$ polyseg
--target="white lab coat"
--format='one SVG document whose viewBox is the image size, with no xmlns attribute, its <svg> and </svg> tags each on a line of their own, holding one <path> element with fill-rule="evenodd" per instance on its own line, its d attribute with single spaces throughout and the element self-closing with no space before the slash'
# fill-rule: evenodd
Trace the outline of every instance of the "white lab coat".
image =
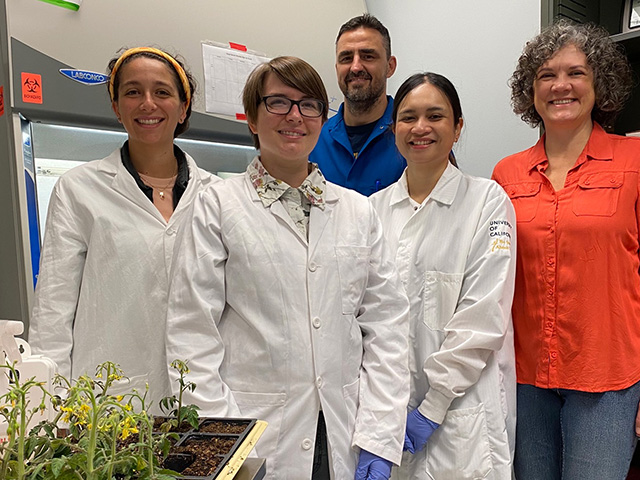
<svg viewBox="0 0 640 480">
<path fill-rule="evenodd" d="M 515 235 L 515 214 L 509 198 L 494 181 L 468 176 L 449 164 L 429 197 L 415 211 L 408 195 L 405 172 L 398 182 L 370 198 L 383 222 L 385 236 L 394 250 L 401 279 L 409 297 L 411 322 L 410 345 L 411 395 L 409 410 L 419 407 L 420 413 L 441 425 L 428 441 L 425 449 L 413 455 L 405 452 L 401 466 L 394 474 L 394 478 L 447 480 L 482 479 L 510 479 L 515 438 L 515 367 L 512 326 L 510 313 L 514 285 L 516 248 Z"/>
<path fill-rule="evenodd" d="M 311 477 L 318 412 L 321 408 L 326 421 L 332 478 L 339 480 L 353 479 L 360 447 L 395 463 L 400 463 L 409 390 L 408 353 L 408 302 L 402 291 L 389 249 L 384 243 L 380 221 L 365 197 L 328 182 L 325 209 L 311 207 L 308 242 L 296 227 L 280 200 L 265 209 L 246 173 L 207 188 L 195 202 L 191 229 L 186 229 L 174 265 L 167 326 L 167 357 L 189 359 L 190 378 L 198 387 L 188 400 L 200 405 L 204 415 L 258 418 L 270 424 L 256 447 L 257 456 L 267 458 L 267 478 L 273 480 L 299 480 Z"/>
<path fill-rule="evenodd" d="M 62 375 L 75 377 L 87 373 L 93 375 L 98 364 L 108 360 L 119 364 L 132 382 L 121 385 L 121 389 L 137 388 L 143 394 L 147 381 L 151 388 L 149 398 L 155 401 L 170 392 L 164 346 L 169 274 L 177 230 L 190 213 L 190 205 L 199 190 L 219 179 L 209 173 L 199 169 L 192 158 L 186 155 L 190 174 L 188 185 L 168 223 L 149 199 L 140 189 L 121 161 L 120 149 L 107 157 L 81 165 L 64 174 L 55 185 L 50 201 L 39 275 L 29 332 L 29 342 L 34 352 L 44 354 L 56 361 Z"/>
</svg>

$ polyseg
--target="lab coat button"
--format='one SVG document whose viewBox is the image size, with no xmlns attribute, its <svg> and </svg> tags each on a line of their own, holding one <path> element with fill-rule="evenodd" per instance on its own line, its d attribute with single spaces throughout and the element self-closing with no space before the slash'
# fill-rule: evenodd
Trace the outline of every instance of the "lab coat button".
<svg viewBox="0 0 640 480">
<path fill-rule="evenodd" d="M 311 440 L 309 438 L 305 438 L 302 442 L 302 444 L 301 445 L 304 450 L 310 450 L 313 444 Z"/>
<path fill-rule="evenodd" d="M 166 230 L 166 233 L 169 235 L 174 235 L 176 234 L 176 230 L 172 228 L 170 228 Z"/>
<path fill-rule="evenodd" d="M 321 377 L 317 377 L 316 382 L 316 384 L 317 388 L 321 388 L 323 384 L 323 381 Z"/>
<path fill-rule="evenodd" d="M 308 267 L 311 272 L 315 272 L 317 270 L 317 266 L 314 262 L 310 262 Z"/>
<path fill-rule="evenodd" d="M 320 328 L 321 324 L 321 322 L 319 318 L 318 317 L 314 317 L 312 323 L 313 327 L 317 329 Z"/>
</svg>

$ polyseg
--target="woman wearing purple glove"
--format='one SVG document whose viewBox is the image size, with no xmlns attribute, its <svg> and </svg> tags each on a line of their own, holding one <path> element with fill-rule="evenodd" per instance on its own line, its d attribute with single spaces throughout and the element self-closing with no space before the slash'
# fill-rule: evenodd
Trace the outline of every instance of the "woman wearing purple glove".
<svg viewBox="0 0 640 480">
<path fill-rule="evenodd" d="M 396 94 L 393 117 L 397 148 L 407 161 L 407 167 L 399 182 L 370 197 L 381 218 L 386 238 L 396 253 L 396 264 L 410 303 L 410 343 L 411 395 L 407 420 L 404 457 L 393 478 L 409 479 L 511 479 L 515 426 L 515 371 L 510 313 L 515 272 L 515 214 L 508 197 L 495 182 L 466 175 L 457 168 L 452 149 L 460 135 L 463 124 L 460 102 L 454 86 L 443 76 L 432 73 L 415 74 L 405 81 Z"/>
<path fill-rule="evenodd" d="M 183 236 L 176 263 L 167 326 L 168 358 L 189 358 L 192 379 L 199 387 L 186 400 L 200 405 L 203 415 L 259 418 L 270 424 L 256 446 L 256 454 L 267 459 L 266 480 L 387 480 L 393 463 L 401 462 L 405 406 L 409 398 L 408 344 L 408 306 L 376 213 L 366 197 L 326 181 L 317 166 L 308 161 L 328 113 L 327 94 L 319 74 L 307 63 L 296 57 L 277 57 L 257 67 L 250 75 L 243 92 L 243 101 L 254 143 L 260 152 L 244 173 L 203 192 L 194 204 L 192 221 Z"/>
</svg>

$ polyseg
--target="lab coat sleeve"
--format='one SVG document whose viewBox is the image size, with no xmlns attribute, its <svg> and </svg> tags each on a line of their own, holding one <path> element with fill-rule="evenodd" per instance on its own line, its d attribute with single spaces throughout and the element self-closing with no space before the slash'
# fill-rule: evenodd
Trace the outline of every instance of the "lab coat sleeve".
<svg viewBox="0 0 640 480">
<path fill-rule="evenodd" d="M 58 181 L 50 198 L 41 261 L 28 337 L 33 353 L 45 355 L 55 361 L 58 367 L 58 373 L 71 379 L 71 353 L 73 346 L 73 328 L 85 264 L 87 245 L 77 221 L 77 214 L 71 209 L 63 187 L 64 177 Z"/>
<path fill-rule="evenodd" d="M 477 382 L 491 354 L 501 349 L 511 319 L 510 314 L 514 287 L 516 246 L 515 235 L 515 214 L 510 200 L 498 185 L 494 185 L 478 222 L 468 254 L 460 293 L 455 312 L 444 328 L 445 338 L 439 350 L 428 357 L 423 366 L 430 388 L 418 409 L 422 414 L 436 423 L 442 423 L 453 399 L 464 395 L 466 390 Z"/>
<path fill-rule="evenodd" d="M 191 222 L 187 222 L 176 242 L 167 318 L 166 341 L 167 361 L 169 365 L 174 359 L 187 360 L 189 369 L 188 380 L 196 384 L 195 392 L 185 392 L 185 401 L 199 406 L 201 415 L 210 416 L 237 417 L 241 415 L 230 390 L 221 378 L 219 371 L 225 352 L 223 342 L 217 327 L 226 304 L 225 285 L 225 267 L 227 252 L 222 240 L 220 206 L 217 198 L 210 187 L 199 194 L 193 205 Z M 178 373 L 170 367 L 169 372 L 173 393 L 178 393 Z"/>
<path fill-rule="evenodd" d="M 408 363 L 409 305 L 399 280 L 389 249 L 384 241 L 381 224 L 374 210 L 370 207 L 372 222 L 370 234 L 371 250 L 367 287 L 357 315 L 357 320 L 363 335 L 363 356 L 360 379 L 360 400 L 353 439 L 353 445 L 373 453 L 398 465 L 401 459 L 406 417 L 406 408 L 409 398 L 410 381 Z"/>
</svg>

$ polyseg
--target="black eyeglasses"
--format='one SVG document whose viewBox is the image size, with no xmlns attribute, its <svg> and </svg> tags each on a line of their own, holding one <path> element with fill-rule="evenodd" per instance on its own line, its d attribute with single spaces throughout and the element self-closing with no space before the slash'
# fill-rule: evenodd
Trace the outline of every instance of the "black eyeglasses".
<svg viewBox="0 0 640 480">
<path fill-rule="evenodd" d="M 261 97 L 266 109 L 269 113 L 281 115 L 287 115 L 291 110 L 293 105 L 297 105 L 301 115 L 305 117 L 314 118 L 319 117 L 325 112 L 325 103 L 319 100 L 312 98 L 307 98 L 296 101 L 282 96 L 273 95 Z"/>
</svg>

